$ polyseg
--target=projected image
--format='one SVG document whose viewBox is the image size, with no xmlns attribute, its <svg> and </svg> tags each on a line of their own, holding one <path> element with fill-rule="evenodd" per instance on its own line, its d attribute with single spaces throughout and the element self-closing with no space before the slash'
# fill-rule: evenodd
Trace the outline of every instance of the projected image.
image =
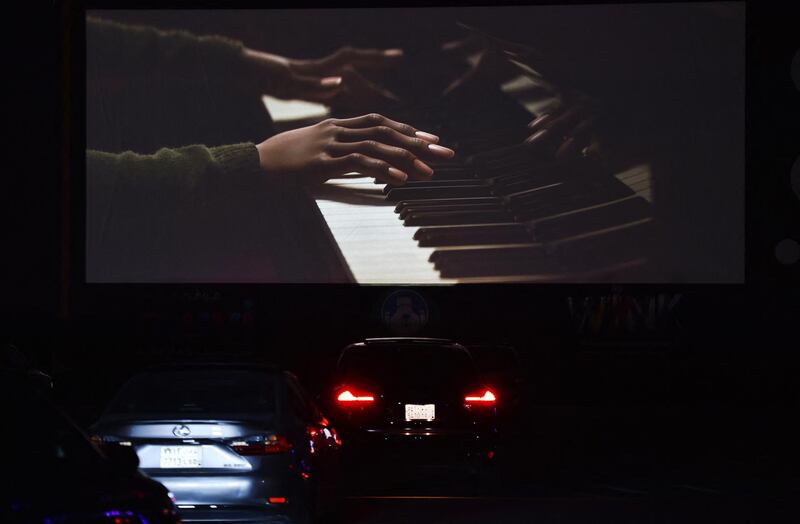
<svg viewBox="0 0 800 524">
<path fill-rule="evenodd" d="M 88 282 L 209 282 L 411 284 L 641 282 L 744 282 L 744 3 L 685 4 L 309 10 L 184 10 L 88 11 L 86 19 L 86 278 Z"/>
</svg>

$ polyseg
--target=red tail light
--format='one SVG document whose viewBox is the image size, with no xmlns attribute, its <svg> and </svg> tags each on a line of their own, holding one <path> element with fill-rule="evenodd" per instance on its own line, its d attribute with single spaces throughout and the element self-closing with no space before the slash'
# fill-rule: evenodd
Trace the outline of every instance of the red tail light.
<svg viewBox="0 0 800 524">
<path fill-rule="evenodd" d="M 234 441 L 230 443 L 231 448 L 239 454 L 243 456 L 266 455 L 283 453 L 292 448 L 291 444 L 282 435 L 270 435 L 268 436 L 254 440 L 242 441 Z"/>
<path fill-rule="evenodd" d="M 494 406 L 496 402 L 496 397 L 494 393 L 489 389 L 485 389 L 482 394 L 477 394 L 469 395 L 465 396 L 465 402 L 467 406 L 477 405 L 488 406 Z"/>
<path fill-rule="evenodd" d="M 344 404 L 368 404 L 374 402 L 374 395 L 367 393 L 357 391 L 351 388 L 343 388 L 337 397 L 337 402 Z"/>
<path fill-rule="evenodd" d="M 283 504 L 287 503 L 287 498 L 283 497 L 269 497 L 267 501 L 271 504 Z"/>
</svg>

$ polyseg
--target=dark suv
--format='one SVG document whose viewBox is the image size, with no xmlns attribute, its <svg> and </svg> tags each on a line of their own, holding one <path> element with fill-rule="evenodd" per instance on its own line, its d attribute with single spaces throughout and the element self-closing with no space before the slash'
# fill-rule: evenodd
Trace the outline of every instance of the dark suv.
<svg viewBox="0 0 800 524">
<path fill-rule="evenodd" d="M 327 395 L 328 410 L 340 430 L 350 452 L 371 462 L 378 459 L 417 460 L 426 463 L 449 463 L 456 462 L 481 466 L 493 458 L 495 449 L 497 396 L 492 387 L 482 382 L 469 352 L 466 348 L 450 340 L 425 338 L 375 338 L 352 344 L 343 349 L 339 358 L 332 389 Z"/>
</svg>

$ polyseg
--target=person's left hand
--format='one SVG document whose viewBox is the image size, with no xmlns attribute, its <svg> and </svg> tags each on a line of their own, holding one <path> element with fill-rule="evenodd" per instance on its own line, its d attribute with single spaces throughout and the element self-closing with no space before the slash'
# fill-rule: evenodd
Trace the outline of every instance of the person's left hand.
<svg viewBox="0 0 800 524">
<path fill-rule="evenodd" d="M 451 82 L 441 94 L 445 96 L 468 89 L 470 85 L 484 81 L 499 84 L 520 75 L 520 70 L 510 63 L 505 53 L 493 42 L 479 34 L 474 33 L 462 39 L 445 42 L 441 47 L 442 52 L 451 57 L 468 65 L 467 71 Z"/>
<path fill-rule="evenodd" d="M 391 49 L 385 50 L 344 47 L 330 55 L 319 59 L 291 59 L 251 49 L 244 49 L 244 58 L 249 70 L 248 78 L 267 94 L 284 99 L 298 99 L 327 104 L 332 106 L 352 108 L 378 105 L 382 107 L 399 102 L 398 97 L 386 89 L 375 84 L 363 76 L 359 71 L 378 70 L 397 66 L 404 57 L 401 49 Z"/>
</svg>

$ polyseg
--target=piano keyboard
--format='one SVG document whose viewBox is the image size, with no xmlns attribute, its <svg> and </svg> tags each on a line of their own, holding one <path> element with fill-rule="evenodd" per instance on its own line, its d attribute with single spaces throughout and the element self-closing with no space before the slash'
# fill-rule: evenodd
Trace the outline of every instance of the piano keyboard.
<svg viewBox="0 0 800 524">
<path fill-rule="evenodd" d="M 456 206 L 452 203 L 491 197 L 471 197 L 457 199 L 412 199 L 397 203 L 384 194 L 385 184 L 376 185 L 366 178 L 344 178 L 327 181 L 325 188 L 316 193 L 315 201 L 345 262 L 356 282 L 368 284 L 424 284 L 563 281 L 570 282 L 590 281 L 631 270 L 644 264 L 645 259 L 636 253 L 622 252 L 626 244 L 635 248 L 645 243 L 651 234 L 648 200 L 627 186 L 630 194 L 615 199 L 565 210 L 522 223 L 491 208 L 487 211 L 435 211 L 402 217 L 400 212 L 412 205 L 439 201 L 438 210 Z M 601 250 L 604 254 L 611 246 L 616 249 L 608 261 L 597 260 Z M 541 186 L 542 193 L 555 190 L 564 184 L 555 183 Z M 566 257 L 578 258 L 571 268 Z M 465 205 L 479 207 L 487 204 L 478 203 Z"/>
<path fill-rule="evenodd" d="M 446 108 L 429 108 L 414 114 L 386 115 L 440 135 L 442 144 L 457 150 L 454 161 L 431 164 L 435 172 L 432 180 L 391 187 L 354 173 L 325 183 L 311 194 L 339 257 L 352 281 L 364 284 L 431 284 L 533 282 L 610 282 L 635 281 L 646 264 L 653 233 L 651 179 L 647 165 L 633 166 L 621 173 L 605 173 L 588 160 L 568 165 L 537 162 L 520 143 L 527 135 L 526 123 L 555 99 L 549 97 L 525 100 L 517 86 L 512 97 L 499 91 L 500 98 L 484 101 L 491 112 L 476 117 L 448 114 Z"/>
</svg>

